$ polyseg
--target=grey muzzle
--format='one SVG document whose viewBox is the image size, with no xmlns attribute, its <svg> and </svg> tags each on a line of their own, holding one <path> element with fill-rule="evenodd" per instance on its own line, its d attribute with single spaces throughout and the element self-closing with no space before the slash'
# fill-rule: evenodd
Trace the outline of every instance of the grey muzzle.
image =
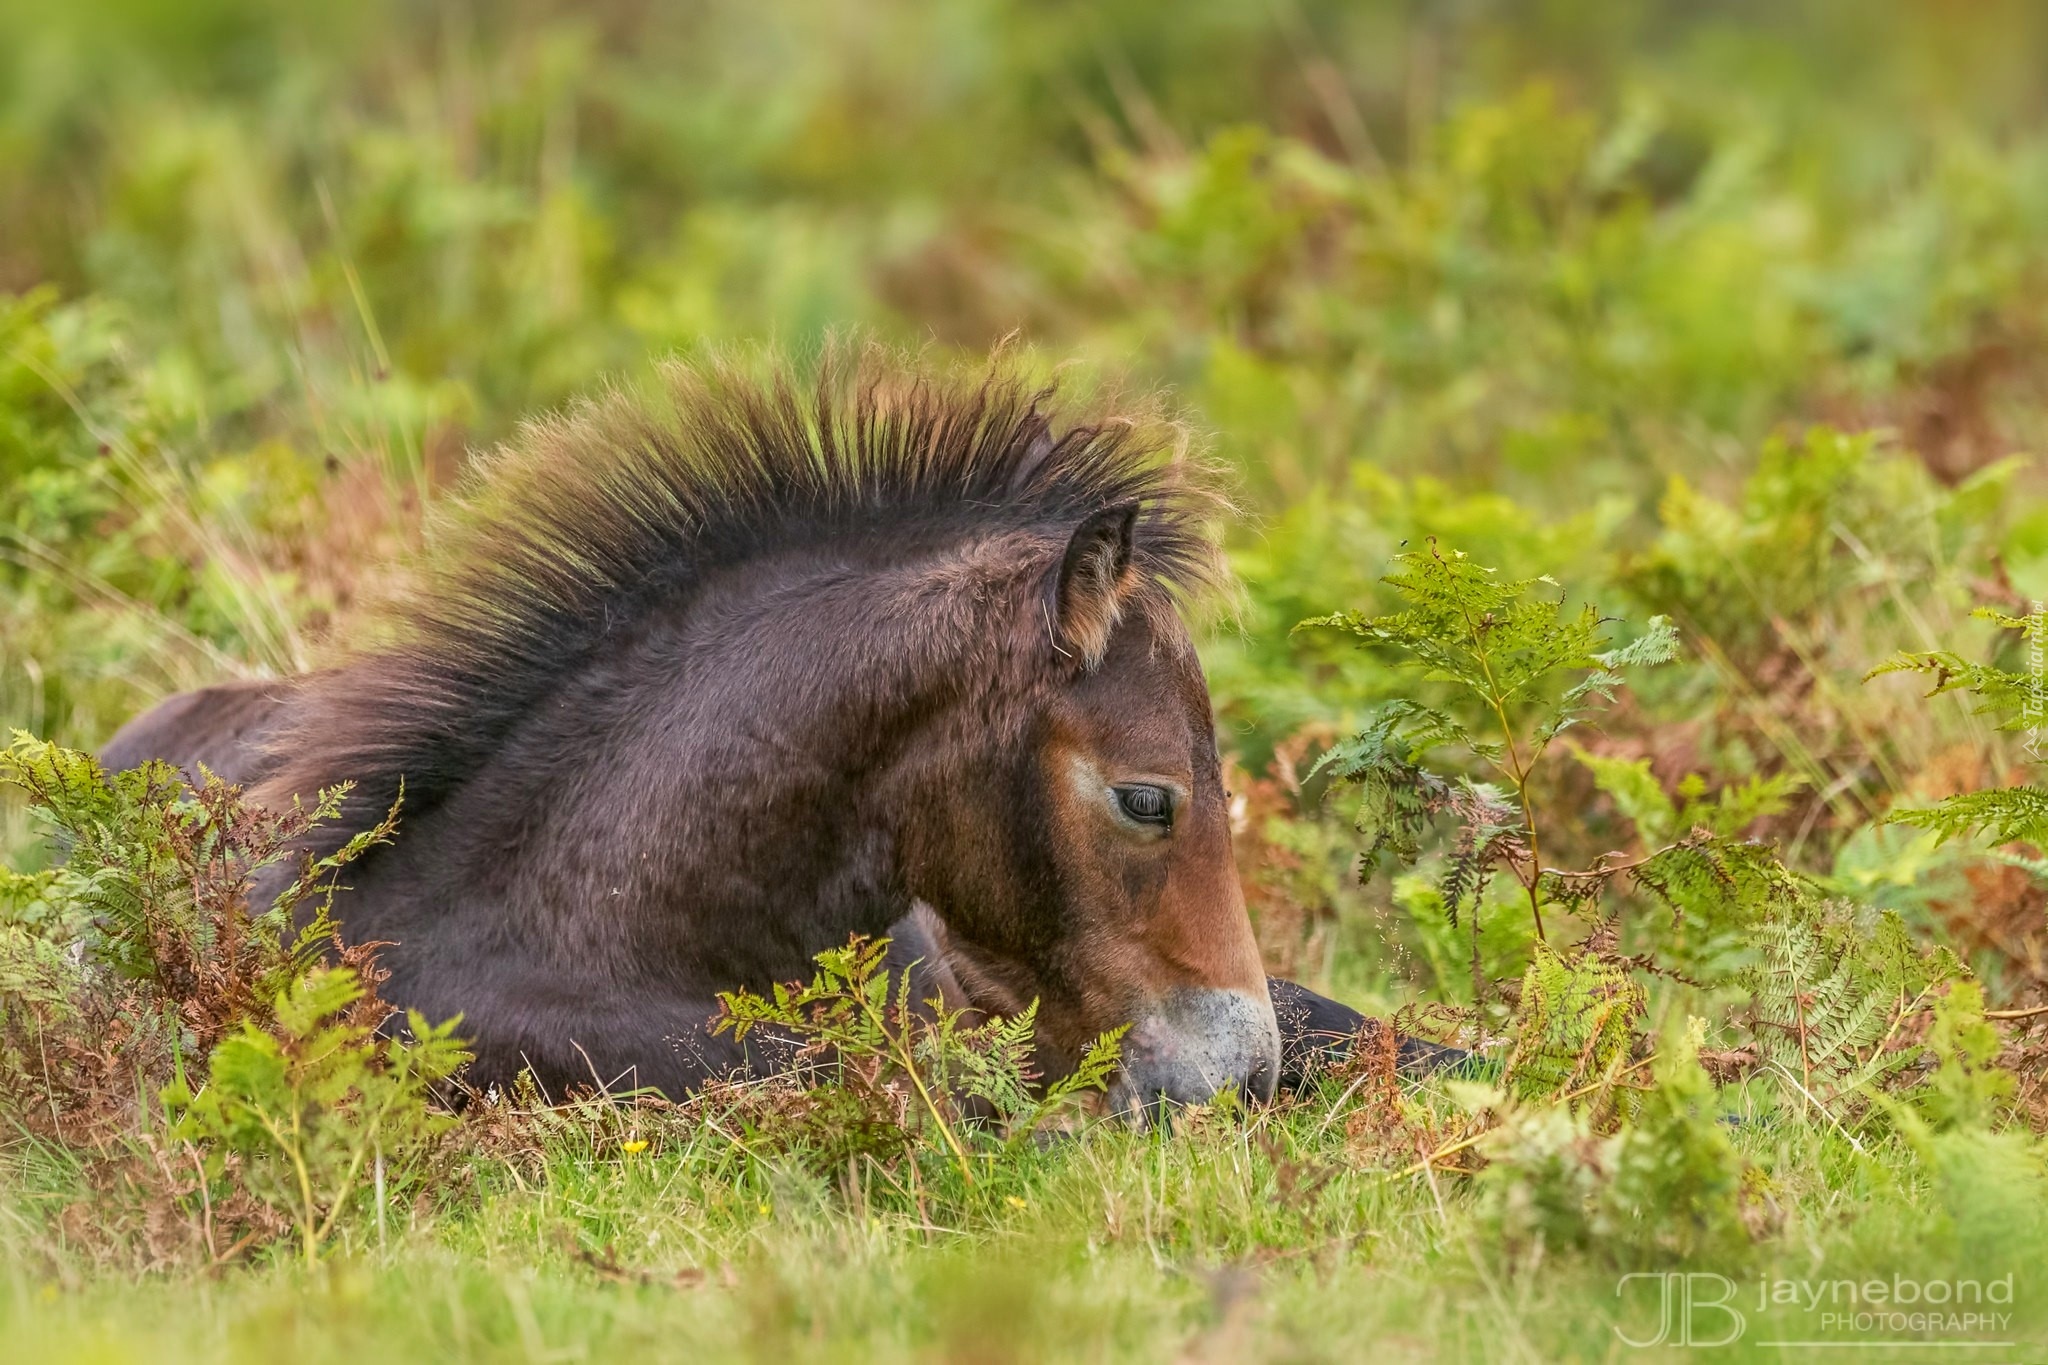
<svg viewBox="0 0 2048 1365">
<path fill-rule="evenodd" d="M 1176 991 L 1137 1019 L 1122 1040 L 1122 1071 L 1109 1092 L 1115 1109 L 1138 1122 L 1150 1121 L 1169 1104 L 1204 1104 L 1229 1087 L 1246 1099 L 1264 1102 L 1274 1094 L 1280 1066 L 1280 1039 L 1269 994 L 1262 990 L 1257 997 L 1225 989 L 1192 989 Z"/>
</svg>

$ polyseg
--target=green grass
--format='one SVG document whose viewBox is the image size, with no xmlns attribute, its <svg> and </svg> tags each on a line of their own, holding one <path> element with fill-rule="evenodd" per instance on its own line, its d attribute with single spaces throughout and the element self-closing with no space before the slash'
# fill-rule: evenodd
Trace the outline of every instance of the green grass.
<svg viewBox="0 0 2048 1365">
<path fill-rule="evenodd" d="M 1356 1169 L 1329 1094 L 1247 1124 L 1215 1123 L 1172 1137 L 1097 1126 L 1004 1165 L 971 1194 L 944 1186 L 944 1165 L 932 1163 L 925 1215 L 875 1167 L 823 1174 L 754 1156 L 706 1131 L 664 1133 L 643 1153 L 619 1150 L 617 1121 L 574 1123 L 515 1160 L 465 1157 L 459 1208 L 425 1215 L 400 1204 L 352 1224 L 348 1245 L 311 1273 L 281 1252 L 270 1265 L 173 1279 L 11 1272 L 0 1300 L 0 1341 L 20 1360 L 598 1360 L 636 1354 L 657 1358 L 1033 1360 L 1611 1359 L 1625 1354 L 1615 1333 L 1653 1334 L 1655 1284 L 1617 1298 L 1618 1267 L 1591 1258 L 1505 1251 L 1461 1181 Z M 1824 1359 L 1825 1353 L 1766 1349 L 1757 1342 L 1821 1335 L 1805 1309 L 1754 1310 L 1760 1282 L 1835 1279 L 2016 1276 L 2009 1339 L 2042 1344 L 2048 1316 L 2039 1269 L 2048 1234 L 2039 1168 L 2012 1143 L 1972 1137 L 1936 1146 L 1935 1177 L 1897 1142 L 1847 1140 L 1801 1126 L 1741 1140 L 1766 1171 L 1786 1225 L 1769 1248 L 1685 1269 L 1728 1274 L 1749 1324 L 1738 1358 Z M 1303 1172 L 1338 1169 L 1310 1195 L 1289 1197 L 1273 1152 Z M 2037 1344 L 1996 1358 L 2042 1359 Z"/>
</svg>

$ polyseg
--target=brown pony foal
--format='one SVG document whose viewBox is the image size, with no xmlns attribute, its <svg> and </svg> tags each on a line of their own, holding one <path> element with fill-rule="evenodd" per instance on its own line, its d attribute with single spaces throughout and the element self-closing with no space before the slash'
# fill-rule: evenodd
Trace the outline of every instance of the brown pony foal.
<svg viewBox="0 0 2048 1365">
<path fill-rule="evenodd" d="M 920 905 L 943 928 L 949 972 L 987 998 L 1039 999 L 1042 1060 L 1055 1071 L 1102 1029 L 1129 1022 L 1116 1098 L 1132 1113 L 1233 1088 L 1270 1095 L 1282 1064 L 1275 1016 L 1237 882 L 1206 686 L 1179 609 L 1221 572 L 1203 528 L 1214 499 L 1151 425 L 1106 411 L 1060 411 L 1052 394 L 1000 369 L 970 383 L 869 355 L 827 362 L 815 383 L 673 365 L 653 402 L 617 394 L 526 428 L 511 449 L 484 463 L 458 520 L 383 644 L 320 674 L 176 697 L 116 736 L 106 760 L 204 762 L 276 803 L 346 780 L 357 784 L 342 822 L 319 836 L 336 844 L 403 794 L 401 835 L 352 867 L 336 912 L 352 937 L 387 942 L 388 997 L 436 1018 L 461 1013 L 483 1085 L 531 1067 L 543 1085 L 650 1085 L 677 1094 L 748 1059 L 705 1029 L 719 991 L 807 976 L 813 954 L 856 933 L 882 935 Z"/>
</svg>

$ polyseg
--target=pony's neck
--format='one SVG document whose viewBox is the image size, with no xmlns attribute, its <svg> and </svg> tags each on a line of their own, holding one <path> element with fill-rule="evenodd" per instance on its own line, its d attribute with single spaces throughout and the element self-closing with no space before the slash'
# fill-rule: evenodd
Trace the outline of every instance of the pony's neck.
<svg viewBox="0 0 2048 1365">
<path fill-rule="evenodd" d="M 511 850 L 554 907 L 605 905 L 607 921 L 643 937 L 633 948 L 650 963 L 685 961 L 754 985 L 805 971 L 813 954 L 856 933 L 878 934 L 909 909 L 897 862 L 891 805 L 907 767 L 929 773 L 958 743 L 957 714 L 964 703 L 986 713 L 1007 669 L 988 591 L 965 591 L 930 564 L 875 569 L 815 554 L 738 568 L 698 586 L 686 601 L 658 605 L 534 708 L 475 780 L 503 788 L 486 806 L 497 828 L 471 846 Z M 551 905 L 538 901 L 527 912 L 546 922 Z"/>
</svg>

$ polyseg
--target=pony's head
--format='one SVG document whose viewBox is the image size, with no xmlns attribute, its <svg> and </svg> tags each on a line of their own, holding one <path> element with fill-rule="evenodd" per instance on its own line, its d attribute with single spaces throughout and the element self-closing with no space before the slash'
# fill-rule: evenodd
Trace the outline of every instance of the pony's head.
<svg viewBox="0 0 2048 1365">
<path fill-rule="evenodd" d="M 1013 665 L 1038 681 L 1017 689 L 1022 705 L 991 704 L 987 692 L 969 688 L 955 742 L 909 763 L 900 831 L 908 889 L 944 921 L 951 971 L 971 979 L 974 998 L 1017 1005 L 1036 998 L 1042 1063 L 1066 1067 L 1098 1033 L 1124 1024 L 1123 1067 L 1111 1094 L 1121 1110 L 1141 1117 L 1165 1102 L 1204 1102 L 1228 1087 L 1257 1100 L 1271 1097 L 1279 1070 L 1279 1040 L 1264 974 L 1236 875 L 1228 812 L 1205 677 L 1174 598 L 1148 569 L 1146 508 L 1123 500 L 1077 518 L 1065 536 L 1040 536 L 1009 602 Z M 1010 723 L 985 723 L 1008 711 Z"/>
<path fill-rule="evenodd" d="M 725 990 L 804 975 L 817 951 L 883 930 L 915 900 L 932 907 L 979 1001 L 1038 1002 L 1043 1063 L 1057 1070 L 1103 1031 L 1129 1024 L 1118 1096 L 1132 1112 L 1237 1089 L 1264 1097 L 1278 1074 L 1278 1035 L 1235 872 L 1206 686 L 1180 610 L 1221 573 L 1206 526 L 1217 502 L 1175 449 L 1172 426 L 1100 404 L 1079 412 L 1002 361 L 976 382 L 871 352 L 827 358 L 815 383 L 718 364 L 672 367 L 658 396 L 617 393 L 528 430 L 479 470 L 472 497 L 404 611 L 396 645 L 306 684 L 277 738 L 267 800 L 357 781 L 356 811 L 321 836 L 339 840 L 404 792 L 410 872 L 365 860 L 343 915 L 393 941 L 394 982 L 473 1020 L 481 1056 L 602 1059 L 687 1085 L 689 1066 L 658 1072 L 663 1025 Z M 548 984 L 501 993 L 499 979 Z"/>
</svg>

